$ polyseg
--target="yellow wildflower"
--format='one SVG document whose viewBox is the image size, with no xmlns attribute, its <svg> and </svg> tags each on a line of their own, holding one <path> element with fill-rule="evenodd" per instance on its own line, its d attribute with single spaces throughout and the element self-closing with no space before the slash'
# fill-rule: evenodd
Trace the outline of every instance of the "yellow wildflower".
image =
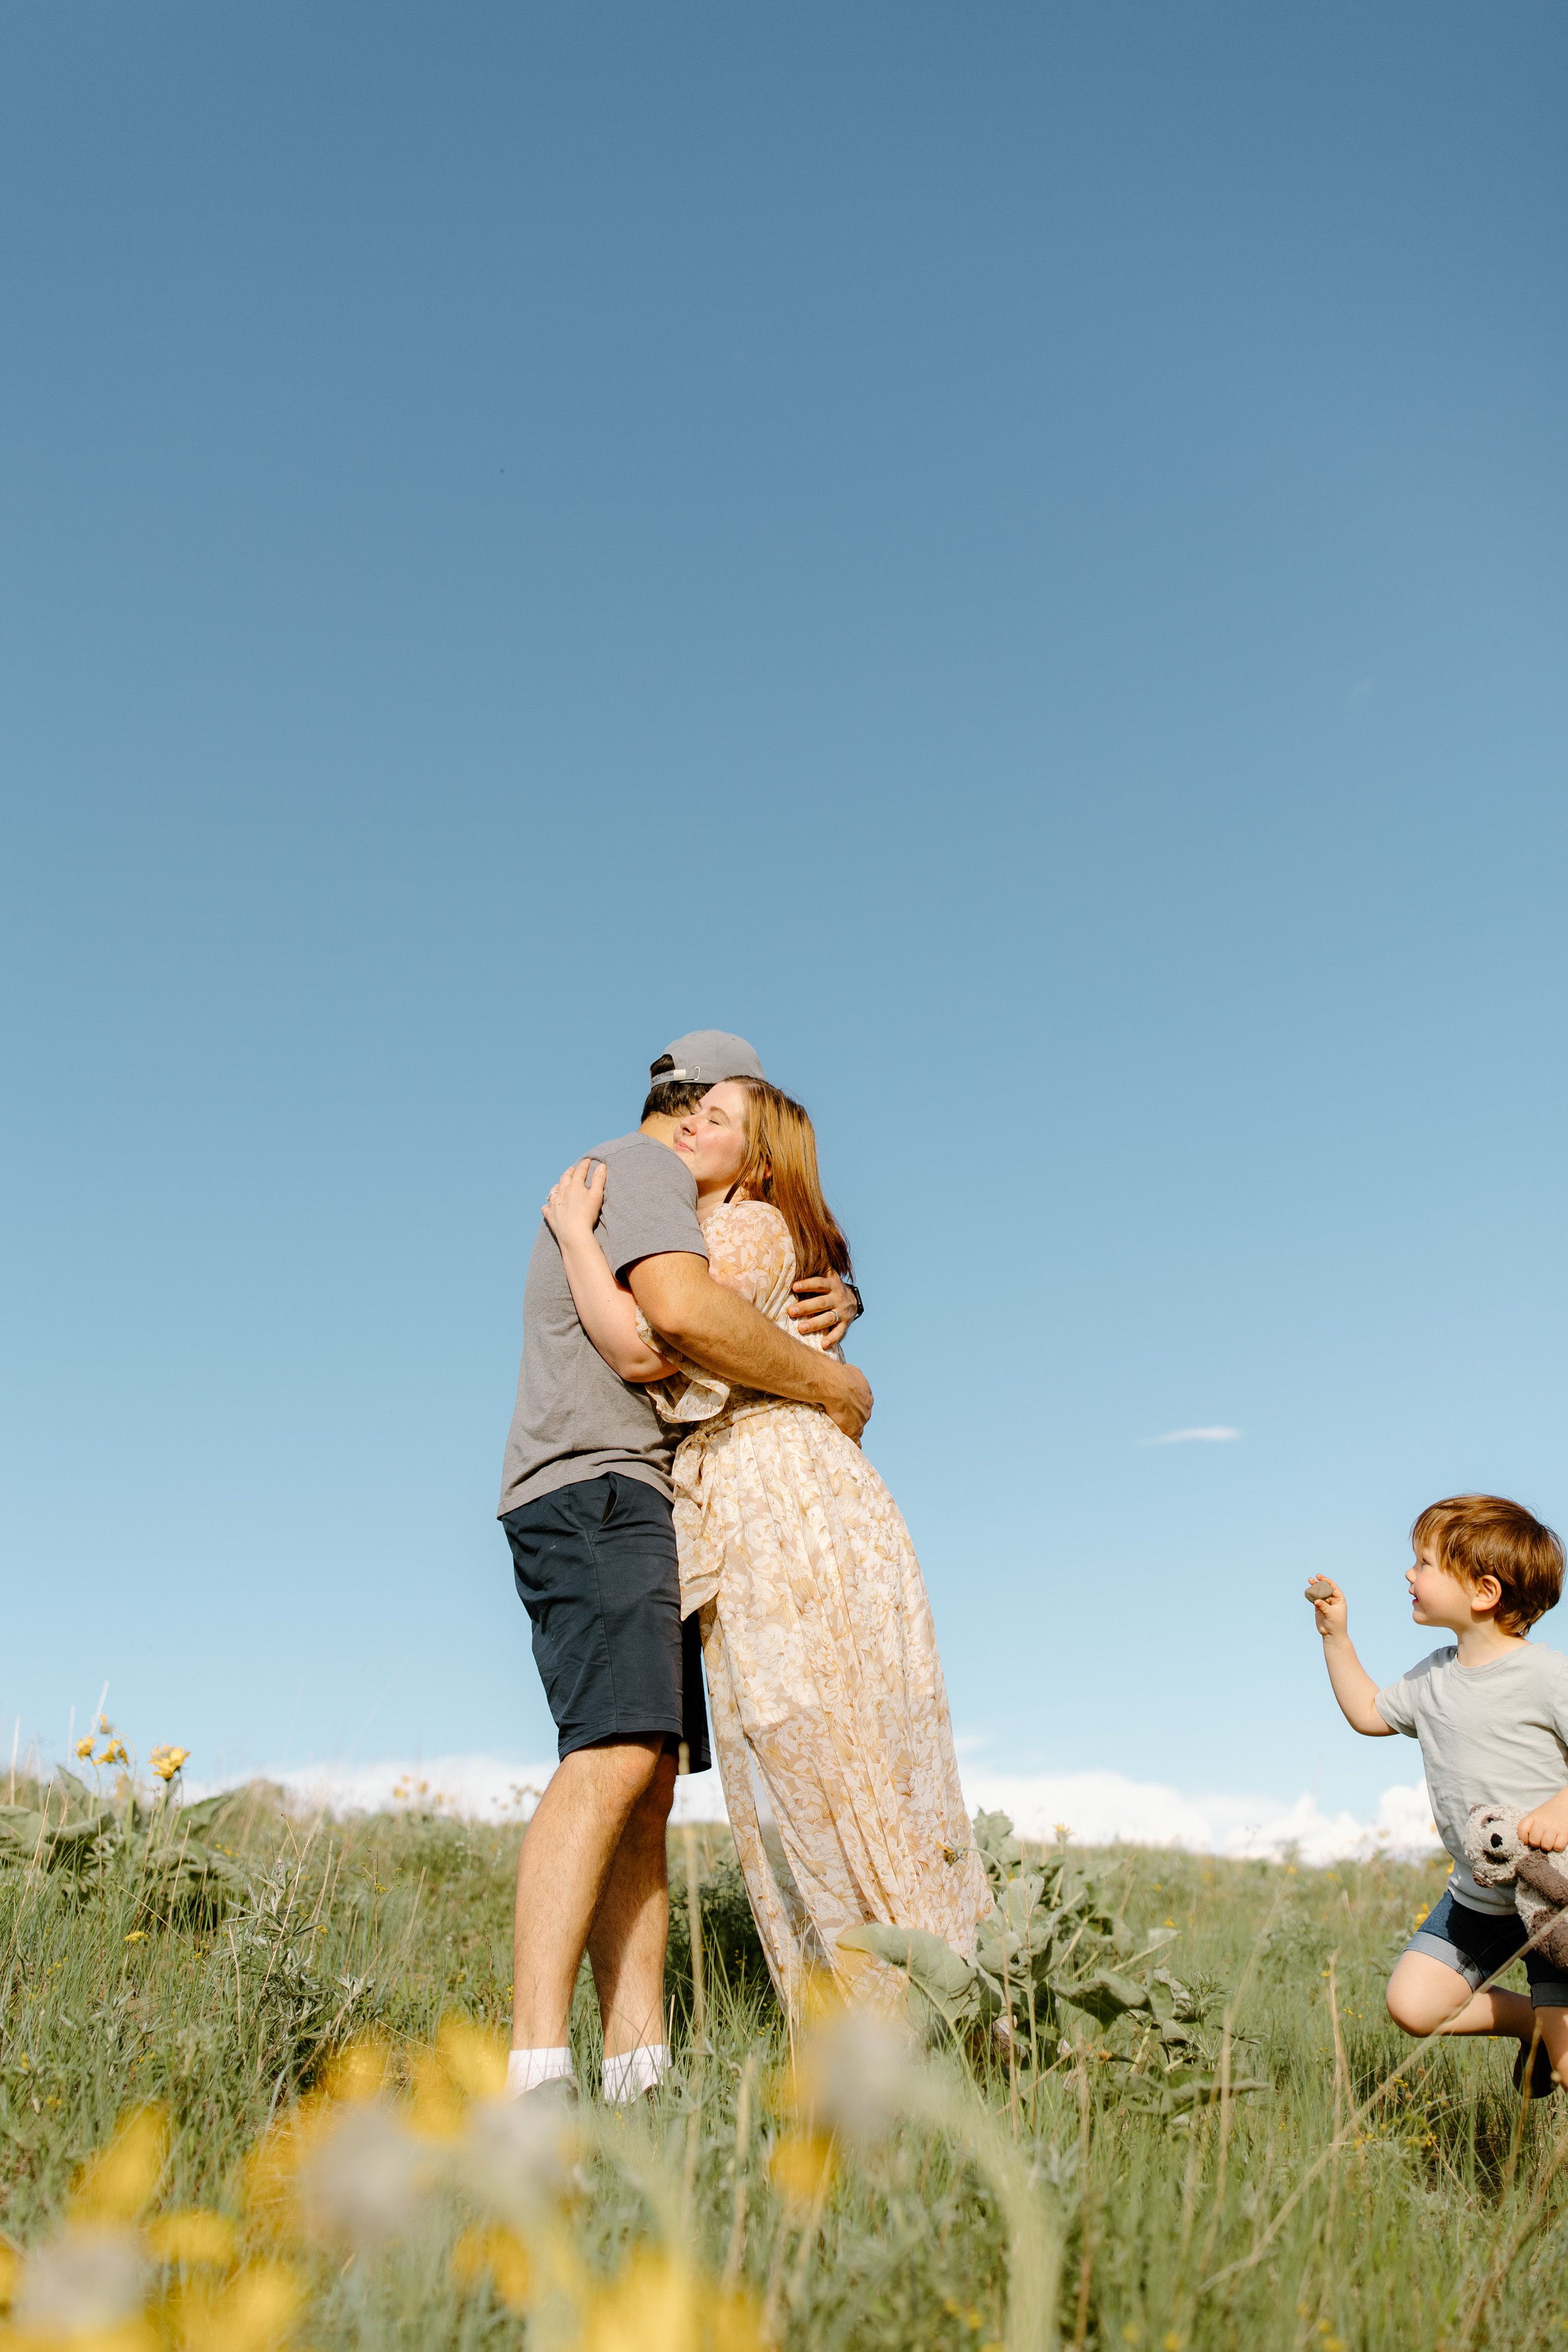
<svg viewBox="0 0 1568 2352">
<path fill-rule="evenodd" d="M 181 1769 L 191 1753 L 190 1749 L 161 1744 L 153 1748 L 149 1759 L 149 1765 L 152 1771 L 167 1785 Z"/>
<path fill-rule="evenodd" d="M 472 2290 L 487 2281 L 492 2284 L 499 2300 L 514 2314 L 521 2314 L 528 2308 L 533 2287 L 533 2265 L 526 2245 L 512 2231 L 498 2226 L 486 2229 L 468 2228 L 458 2238 L 451 2257 L 452 2274 L 458 2285 Z"/>
<path fill-rule="evenodd" d="M 74 1753 L 79 1759 L 90 1759 L 94 1744 L 94 1736 L 89 1733 L 75 1743 Z"/>
<path fill-rule="evenodd" d="M 123 2122 L 110 2145 L 88 2161 L 72 2192 L 71 2205 L 74 2218 L 96 2221 L 129 2222 L 136 2219 L 151 2200 L 165 2164 L 169 2127 L 162 2109 L 147 2105 L 135 2111 Z"/>
<path fill-rule="evenodd" d="M 228 2218 L 214 2212 L 193 2209 L 159 2217 L 145 2231 L 150 2248 L 160 2262 L 191 2267 L 199 2266 L 226 2267 L 233 2258 L 237 2244 L 237 2227 Z"/>
<path fill-rule="evenodd" d="M 581 2341 L 583 2352 L 696 2352 L 697 2347 L 711 2347 L 713 2352 L 762 2352 L 763 2341 L 754 2311 L 748 2298 L 725 2294 L 668 2256 L 637 2254 L 614 2285 L 591 2296 L 584 2313 Z"/>
<path fill-rule="evenodd" d="M 773 2153 L 770 2168 L 772 2179 L 784 2196 L 792 2202 L 807 2203 L 826 2193 L 834 2169 L 834 2143 L 824 2134 L 794 2133 L 780 2142 Z"/>
<path fill-rule="evenodd" d="M 205 2286 L 189 2286 L 171 2300 L 176 2339 L 184 2352 L 268 2352 L 287 2336 L 303 2298 L 301 2285 L 291 2272 L 274 2263 L 249 2263 L 216 2294 Z"/>
</svg>

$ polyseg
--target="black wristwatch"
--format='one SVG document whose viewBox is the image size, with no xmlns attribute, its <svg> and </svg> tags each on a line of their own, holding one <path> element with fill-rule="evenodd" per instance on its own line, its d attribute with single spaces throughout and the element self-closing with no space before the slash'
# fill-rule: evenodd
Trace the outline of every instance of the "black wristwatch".
<svg viewBox="0 0 1568 2352">
<path fill-rule="evenodd" d="M 863 1299 L 857 1285 L 846 1279 L 843 1286 L 854 1301 L 854 1314 L 850 1320 L 858 1319 L 866 1312 Z"/>
</svg>

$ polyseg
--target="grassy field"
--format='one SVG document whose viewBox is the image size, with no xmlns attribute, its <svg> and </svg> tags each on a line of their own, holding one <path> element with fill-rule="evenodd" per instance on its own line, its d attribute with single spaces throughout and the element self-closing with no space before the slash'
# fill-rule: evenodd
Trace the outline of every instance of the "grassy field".
<svg viewBox="0 0 1568 2352">
<path fill-rule="evenodd" d="M 1125 1849 L 1086 1858 L 1133 1928 L 1173 1927 L 1161 1959 L 1203 1994 L 1202 2057 L 1223 2082 L 1260 2081 L 1268 2089 L 1159 2114 L 1160 2056 L 1143 2019 L 1106 2025 L 1064 2006 L 1039 2074 L 1012 2073 L 985 2041 L 900 2068 L 885 2052 L 824 2045 L 837 2139 L 805 2108 L 776 2007 L 758 1978 L 720 1832 L 702 1832 L 706 2019 L 695 2038 L 683 1934 L 671 1969 L 679 2073 L 658 2105 L 621 2119 L 585 2101 L 581 2146 L 493 2145 L 500 2188 L 482 2176 L 491 2044 L 509 2011 L 510 1884 L 519 1833 L 409 1811 L 339 1823 L 301 1822 L 258 1790 L 209 1832 L 226 1875 L 182 1885 L 129 1841 L 113 1868 L 13 1857 L 0 1871 L 0 2184 L 12 2344 L 247 2347 L 582 2346 L 584 2352 L 739 2352 L 768 2341 L 804 2348 L 1024 2347 L 1547 2347 L 1565 2341 L 1563 2096 L 1523 2112 L 1509 2084 L 1511 2045 L 1443 2046 L 1413 2053 L 1383 2017 L 1380 1990 L 1391 1958 L 1441 1884 L 1437 1865 L 1374 1864 L 1320 1872 Z M 591 2002 L 580 1996 L 574 2030 L 584 2085 L 597 2079 Z"/>
</svg>

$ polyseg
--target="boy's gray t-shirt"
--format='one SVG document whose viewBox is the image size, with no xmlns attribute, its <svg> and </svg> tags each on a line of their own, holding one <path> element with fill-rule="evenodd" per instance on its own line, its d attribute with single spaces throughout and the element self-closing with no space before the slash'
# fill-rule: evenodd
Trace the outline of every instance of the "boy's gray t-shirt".
<svg viewBox="0 0 1568 2352">
<path fill-rule="evenodd" d="M 1544 1645 L 1526 1643 L 1483 1666 L 1462 1668 L 1454 1645 L 1437 1649 L 1397 1682 L 1376 1694 L 1377 1709 L 1392 1729 L 1419 1739 L 1435 1823 L 1455 1864 L 1447 1889 L 1466 1906 L 1492 1915 L 1514 1911 L 1512 1887 L 1479 1885 L 1464 1855 L 1463 1836 L 1469 1810 L 1481 1802 L 1526 1812 L 1568 1786 L 1568 1657 Z"/>
<path fill-rule="evenodd" d="M 500 1515 L 565 1486 L 616 1473 L 637 1478 L 670 1496 L 669 1464 L 680 1433 L 660 1422 L 644 1389 L 622 1381 L 599 1355 L 579 1323 L 557 1242 L 542 1224 L 529 1264 L 523 1303 L 524 1339 L 516 1404 L 505 1453 Z M 590 1156 L 606 1166 L 605 1196 L 595 1236 L 616 1275 L 645 1256 L 672 1253 L 708 1257 L 696 1211 L 696 1187 L 688 1161 L 667 1146 L 637 1132 L 597 1147 Z"/>
</svg>

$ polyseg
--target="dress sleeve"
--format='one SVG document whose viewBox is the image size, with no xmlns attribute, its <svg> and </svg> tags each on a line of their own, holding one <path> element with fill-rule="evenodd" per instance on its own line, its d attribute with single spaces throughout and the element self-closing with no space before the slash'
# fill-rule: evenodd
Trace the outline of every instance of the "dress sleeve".
<svg viewBox="0 0 1568 2352">
<path fill-rule="evenodd" d="M 787 1226 L 777 1210 L 763 1202 L 740 1202 L 720 1210 L 709 1222 L 706 1234 L 710 1276 L 741 1296 L 769 1318 L 777 1321 L 791 1293 L 795 1261 Z M 639 1311 L 637 1325 L 639 1336 L 681 1366 L 679 1375 L 648 1386 L 647 1391 L 661 1418 L 673 1423 L 694 1423 L 715 1418 L 731 1402 L 731 1386 L 670 1349 L 652 1333 Z"/>
<path fill-rule="evenodd" d="M 653 1332 L 639 1309 L 637 1318 L 637 1333 L 647 1345 L 680 1367 L 678 1373 L 645 1386 L 645 1391 L 661 1419 L 673 1423 L 692 1423 L 714 1418 L 725 1409 L 731 1394 L 729 1384 L 700 1369 Z"/>
<path fill-rule="evenodd" d="M 721 1210 L 710 1222 L 707 1233 L 710 1272 L 713 1277 L 739 1294 L 772 1319 L 777 1320 L 789 1296 L 795 1275 L 795 1255 L 787 1226 L 779 1212 L 766 1202 L 743 1202 Z"/>
</svg>

